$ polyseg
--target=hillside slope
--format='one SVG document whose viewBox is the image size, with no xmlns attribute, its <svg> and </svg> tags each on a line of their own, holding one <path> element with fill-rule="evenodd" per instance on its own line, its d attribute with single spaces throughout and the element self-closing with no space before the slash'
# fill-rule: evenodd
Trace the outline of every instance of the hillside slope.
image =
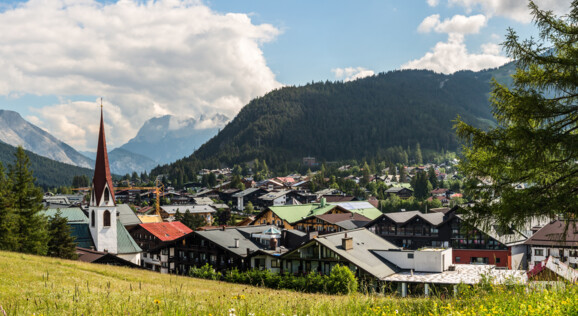
<svg viewBox="0 0 578 316">
<path fill-rule="evenodd" d="M 320 160 L 358 159 L 383 156 L 388 148 L 396 146 L 415 148 L 416 144 L 420 143 L 422 150 L 456 150 L 459 145 L 453 130 L 453 122 L 459 114 L 465 121 L 482 127 L 493 120 L 488 101 L 492 71 L 477 72 L 465 71 L 449 75 L 439 74 L 429 71 L 408 70 L 385 73 L 347 83 L 335 82 L 315 83 L 300 87 L 286 87 L 269 93 L 263 97 L 252 100 L 219 134 L 199 148 L 191 157 L 203 160 L 212 158 L 229 165 L 258 158 L 264 159 L 271 165 L 294 161 L 306 156 L 313 156 Z"/>
<path fill-rule="evenodd" d="M 37 180 L 35 184 L 44 188 L 50 188 L 62 186 L 71 186 L 73 177 L 77 175 L 85 175 L 90 178 L 92 178 L 94 171 L 90 169 L 75 166 L 52 160 L 48 158 L 26 151 L 31 163 L 31 168 Z M 6 167 L 14 162 L 14 154 L 17 148 L 1 142 L 0 143 L 0 162 Z"/>
</svg>

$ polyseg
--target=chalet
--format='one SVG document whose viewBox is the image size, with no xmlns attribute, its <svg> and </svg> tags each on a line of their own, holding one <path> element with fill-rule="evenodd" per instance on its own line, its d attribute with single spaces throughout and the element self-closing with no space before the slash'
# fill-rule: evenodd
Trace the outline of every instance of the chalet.
<svg viewBox="0 0 578 316">
<path fill-rule="evenodd" d="M 352 201 L 348 202 L 332 202 L 327 204 L 338 206 L 339 208 L 352 213 L 357 213 L 366 217 L 372 220 L 376 219 L 378 217 L 383 214 L 380 210 L 376 208 L 373 204 L 368 201 Z"/>
<path fill-rule="evenodd" d="M 140 268 L 139 265 L 116 256 L 107 252 L 101 252 L 94 250 L 85 248 L 77 247 L 76 252 L 78 256 L 78 260 L 83 262 L 109 265 L 130 267 L 131 268 Z"/>
<path fill-rule="evenodd" d="M 259 202 L 257 202 L 258 197 L 263 195 L 267 193 L 267 191 L 263 189 L 259 188 L 251 188 L 238 192 L 232 195 L 233 200 L 233 204 L 238 211 L 243 211 L 248 201 L 255 205 Z"/>
<path fill-rule="evenodd" d="M 214 204 L 214 202 L 211 198 L 205 197 L 195 197 L 191 199 L 193 200 L 193 204 L 202 205 L 210 205 Z"/>
<path fill-rule="evenodd" d="M 258 182 L 255 186 L 263 189 L 271 191 L 274 190 L 284 190 L 285 188 L 284 184 L 280 182 L 273 179 L 269 179 Z"/>
<path fill-rule="evenodd" d="M 194 232 L 176 241 L 169 249 L 174 249 L 176 255 L 175 260 L 175 269 L 170 271 L 171 273 L 184 274 L 192 267 L 199 267 L 208 263 L 218 270 L 222 271 L 234 268 L 245 270 L 252 268 L 262 268 L 279 269 L 279 256 L 286 252 L 286 248 L 280 246 L 281 233 L 276 226 L 266 225 L 268 226 L 225 227 Z"/>
<path fill-rule="evenodd" d="M 413 191 L 410 189 L 403 187 L 393 187 L 384 191 L 384 192 L 388 197 L 392 195 L 395 195 L 403 199 L 407 199 L 411 197 L 413 195 Z"/>
<path fill-rule="evenodd" d="M 226 203 L 231 202 L 234 200 L 233 195 L 237 193 L 242 191 L 236 188 L 230 188 L 228 189 L 221 190 L 218 192 L 219 200 L 220 200 Z"/>
<path fill-rule="evenodd" d="M 529 265 L 531 269 L 545 261 L 549 257 L 553 257 L 557 260 L 574 268 L 578 268 L 578 222 L 575 220 L 556 220 L 547 224 L 530 237 L 525 243 L 530 247 L 530 252 Z"/>
<path fill-rule="evenodd" d="M 272 191 L 265 194 L 259 197 L 257 201 L 257 205 L 263 208 L 274 206 L 286 205 L 287 199 L 287 194 L 291 191 L 287 190 L 282 190 L 280 191 Z"/>
<path fill-rule="evenodd" d="M 342 210 L 335 210 L 336 206 L 327 204 L 322 201 L 322 203 L 314 204 L 295 205 L 287 206 L 274 206 L 268 208 L 257 215 L 255 219 L 250 225 L 275 225 L 287 229 L 293 229 L 296 222 L 310 216 L 324 214 L 332 211 L 339 212 L 345 212 Z"/>
<path fill-rule="evenodd" d="M 138 225 L 131 233 L 134 239 L 144 251 L 142 261 L 142 266 L 153 271 L 159 271 L 162 273 L 169 273 L 169 271 L 174 269 L 174 261 L 171 260 L 175 255 L 174 249 L 169 249 L 168 245 L 172 244 L 173 241 L 193 232 L 192 230 L 180 222 L 147 223 Z"/>
<path fill-rule="evenodd" d="M 192 205 L 165 205 L 161 206 L 161 216 L 163 220 L 170 221 L 174 220 L 176 215 L 177 211 L 181 214 L 188 212 L 192 214 L 197 214 L 205 218 L 208 225 L 212 224 L 215 216 L 216 210 L 212 207 L 208 205 Z"/>
<path fill-rule="evenodd" d="M 297 201 L 301 204 L 307 204 L 312 203 L 317 199 L 317 195 L 303 190 L 293 190 L 289 192 L 287 196 L 289 199 L 293 199 Z"/>
<path fill-rule="evenodd" d="M 339 232 L 347 230 L 356 229 L 364 226 L 372 220 L 362 215 L 355 213 L 338 213 L 336 214 L 324 214 L 308 217 L 297 222 L 294 225 L 296 229 L 304 232 L 317 231 L 319 235 L 336 232 Z"/>
<path fill-rule="evenodd" d="M 464 221 L 463 216 L 456 214 L 457 206 L 444 213 L 445 208 L 439 209 L 443 211 L 426 214 L 416 211 L 389 213 L 383 215 L 365 226 L 371 231 L 398 246 L 411 250 L 423 247 L 430 247 L 453 248 L 453 264 L 490 264 L 505 268 L 519 268 L 524 267 L 526 250 L 522 243 L 528 238 L 514 229 L 501 229 L 497 226 L 489 223 L 473 226 Z"/>
</svg>

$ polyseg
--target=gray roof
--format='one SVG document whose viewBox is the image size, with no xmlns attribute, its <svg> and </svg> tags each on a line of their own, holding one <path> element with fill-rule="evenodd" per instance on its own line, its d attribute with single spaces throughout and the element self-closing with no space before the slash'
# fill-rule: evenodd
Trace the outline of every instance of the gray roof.
<svg viewBox="0 0 578 316">
<path fill-rule="evenodd" d="M 237 197 L 235 198 L 247 196 L 248 195 L 261 189 L 259 188 L 249 188 L 242 191 L 236 193 L 232 195 L 232 197 Z"/>
<path fill-rule="evenodd" d="M 384 216 L 388 217 L 393 221 L 397 223 L 402 224 L 408 221 L 417 216 L 421 218 L 426 221 L 432 225 L 437 226 L 443 222 L 444 214 L 442 213 L 431 213 L 425 214 L 421 212 L 416 210 L 417 211 L 408 211 L 389 213 L 385 213 Z"/>
<path fill-rule="evenodd" d="M 370 221 L 350 220 L 346 220 L 338 222 L 337 221 L 336 225 L 346 230 L 350 230 L 355 229 L 362 227 L 364 227 Z"/>
<path fill-rule="evenodd" d="M 401 249 L 391 243 L 364 228 L 361 228 L 344 232 L 336 233 L 319 236 L 313 240 L 321 244 L 335 252 L 341 257 L 347 260 L 368 273 L 380 279 L 398 272 L 398 270 L 391 264 L 386 263 L 373 253 L 374 250 L 378 250 Z M 353 249 L 345 251 L 342 246 L 342 240 L 345 236 L 353 238 Z"/>
<path fill-rule="evenodd" d="M 127 204 L 117 204 L 117 209 L 119 216 L 118 218 L 124 226 L 128 226 L 141 224 L 142 222 L 141 221 Z"/>
<path fill-rule="evenodd" d="M 202 205 L 210 205 L 214 204 L 213 200 L 207 197 L 197 197 L 193 198 L 195 204 Z"/>
<path fill-rule="evenodd" d="M 292 192 L 288 190 L 280 190 L 282 191 L 274 192 L 270 192 L 259 197 L 259 199 L 266 200 L 274 200 L 289 193 L 290 192 Z"/>
<path fill-rule="evenodd" d="M 397 193 L 405 189 L 412 191 L 410 189 L 403 187 L 393 187 L 388 189 L 384 192 L 387 193 Z"/>
<path fill-rule="evenodd" d="M 176 213 L 178 209 L 179 213 L 183 214 L 187 211 L 189 211 L 189 213 L 213 213 L 217 211 L 212 207 L 208 205 L 192 205 L 188 204 L 190 205 L 165 205 L 160 207 L 169 214 L 176 214 Z"/>
<path fill-rule="evenodd" d="M 251 234 L 260 234 L 271 228 L 279 229 L 275 226 L 267 225 L 265 226 L 255 226 L 233 227 L 227 227 L 223 230 L 222 228 L 202 231 L 195 231 L 194 233 L 205 238 L 218 245 L 222 248 L 231 252 L 239 256 L 246 257 L 248 248 L 252 252 L 266 248 L 251 239 Z M 239 239 L 239 247 L 235 247 L 235 240 Z"/>
</svg>

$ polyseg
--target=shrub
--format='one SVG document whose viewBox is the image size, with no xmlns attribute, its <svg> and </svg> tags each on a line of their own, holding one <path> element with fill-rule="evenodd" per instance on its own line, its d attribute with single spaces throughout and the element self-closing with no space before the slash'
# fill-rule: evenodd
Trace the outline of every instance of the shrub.
<svg viewBox="0 0 578 316">
<path fill-rule="evenodd" d="M 221 277 L 221 273 L 215 271 L 212 266 L 207 263 L 203 266 L 199 268 L 195 267 L 192 267 L 189 271 L 189 276 L 194 277 L 208 279 L 215 280 L 219 280 Z"/>
<path fill-rule="evenodd" d="M 341 266 L 338 264 L 333 267 L 329 276 L 328 289 L 328 294 L 347 294 L 356 292 L 358 288 L 358 283 L 356 278 L 352 271 L 346 266 Z"/>
</svg>

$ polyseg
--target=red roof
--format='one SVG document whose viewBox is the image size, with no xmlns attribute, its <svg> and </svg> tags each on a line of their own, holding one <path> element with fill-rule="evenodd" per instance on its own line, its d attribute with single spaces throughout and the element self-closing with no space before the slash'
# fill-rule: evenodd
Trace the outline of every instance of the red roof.
<svg viewBox="0 0 578 316">
<path fill-rule="evenodd" d="M 178 221 L 173 222 L 151 223 L 144 223 L 139 225 L 162 241 L 171 241 L 179 238 L 192 232 L 192 230 L 182 223 Z"/>
<path fill-rule="evenodd" d="M 97 205 L 101 200 L 106 184 L 107 184 L 111 194 L 113 203 L 115 202 L 114 191 L 109 165 L 105 136 L 103 117 L 102 108 L 101 109 L 101 113 L 100 126 L 96 158 L 95 169 L 93 180 L 93 188 L 95 195 Z"/>
</svg>

